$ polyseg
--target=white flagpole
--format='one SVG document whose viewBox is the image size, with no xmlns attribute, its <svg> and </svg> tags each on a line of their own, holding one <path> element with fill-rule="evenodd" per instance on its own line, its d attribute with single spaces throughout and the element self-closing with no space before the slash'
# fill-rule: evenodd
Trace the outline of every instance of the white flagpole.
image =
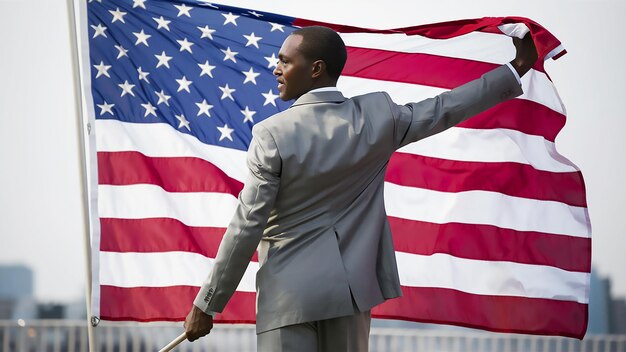
<svg viewBox="0 0 626 352">
<path fill-rule="evenodd" d="M 160 350 L 158 351 L 161 352 L 168 352 L 172 350 L 179 344 L 186 339 L 186 332 L 183 332 L 183 333 L 169 343 Z"/>
<path fill-rule="evenodd" d="M 94 324 L 92 324 L 92 300 L 91 245 L 89 227 L 88 202 L 88 192 L 86 167 L 85 138 L 85 128 L 83 124 L 83 113 L 81 94 L 81 83 L 79 65 L 78 38 L 77 31 L 77 23 L 75 15 L 74 0 L 67 0 L 68 20 L 70 37 L 71 59 L 73 77 L 72 82 L 72 88 L 74 93 L 77 134 L 78 149 L 81 172 L 80 184 L 81 188 L 81 210 L 85 246 L 86 272 L 86 292 L 87 324 L 89 351 L 96 351 Z"/>
</svg>

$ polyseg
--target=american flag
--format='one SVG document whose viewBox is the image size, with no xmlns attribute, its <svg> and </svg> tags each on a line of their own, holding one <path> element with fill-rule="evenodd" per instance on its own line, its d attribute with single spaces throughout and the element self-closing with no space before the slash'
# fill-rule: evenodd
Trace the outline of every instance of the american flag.
<svg viewBox="0 0 626 352">
<path fill-rule="evenodd" d="M 281 42 L 297 27 L 321 23 L 339 31 L 348 48 L 349 60 L 337 87 L 348 97 L 372 91 L 387 91 L 398 104 L 425 99 L 464 83 L 514 58 L 510 35 L 529 28 L 539 49 L 540 61 L 523 79 L 524 95 L 493 108 L 445 132 L 399 149 L 390 160 L 385 185 L 385 204 L 392 229 L 404 297 L 387 301 L 373 310 L 373 317 L 451 324 L 498 331 L 583 337 L 586 329 L 590 264 L 591 231 L 580 170 L 556 151 L 554 140 L 565 123 L 565 110 L 541 60 L 558 57 L 565 52 L 559 41 L 540 25 L 525 18 L 483 18 L 388 30 L 374 30 L 319 22 L 198 1 L 124 0 L 96 0 L 83 4 L 85 27 L 84 93 L 90 107 L 91 134 L 92 208 L 93 314 L 105 320 L 160 321 L 183 321 L 204 278 L 208 274 L 246 176 L 245 156 L 253 125 L 291 105 L 279 99 L 273 72 Z M 215 321 L 253 323 L 255 319 L 255 273 L 259 265 L 255 254 L 233 298 Z"/>
</svg>

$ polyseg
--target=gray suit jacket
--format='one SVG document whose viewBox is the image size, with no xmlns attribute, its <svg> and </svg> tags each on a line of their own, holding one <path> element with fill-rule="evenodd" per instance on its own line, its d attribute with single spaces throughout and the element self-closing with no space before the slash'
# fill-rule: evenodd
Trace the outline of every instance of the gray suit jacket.
<svg viewBox="0 0 626 352">
<path fill-rule="evenodd" d="M 257 333 L 292 324 L 354 314 L 351 294 L 360 311 L 366 311 L 388 299 L 402 296 L 392 239 L 383 201 L 384 174 L 391 154 L 400 147 L 442 131 L 482 111 L 523 93 L 510 68 L 502 66 L 463 86 L 424 101 L 403 105 L 394 104 L 386 93 L 373 93 L 347 99 L 338 92 L 308 93 L 302 96 L 288 109 L 254 126 L 253 137 L 247 156 L 249 176 L 239 196 L 239 203 L 216 256 L 214 266 L 193 303 L 203 311 L 221 312 L 234 292 L 259 242 L 260 269 L 257 274 Z"/>
</svg>

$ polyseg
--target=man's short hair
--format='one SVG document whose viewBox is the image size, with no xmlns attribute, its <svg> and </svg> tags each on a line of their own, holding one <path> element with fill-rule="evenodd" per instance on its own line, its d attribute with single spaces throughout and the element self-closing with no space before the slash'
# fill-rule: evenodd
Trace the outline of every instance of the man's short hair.
<svg viewBox="0 0 626 352">
<path fill-rule="evenodd" d="M 328 74 L 333 78 L 338 79 L 345 65 L 347 58 L 347 53 L 345 45 L 338 33 L 329 28 L 321 26 L 302 27 L 292 32 L 292 35 L 301 35 L 303 39 L 299 47 L 300 52 L 308 59 L 312 61 L 321 60 L 325 62 Z"/>
</svg>

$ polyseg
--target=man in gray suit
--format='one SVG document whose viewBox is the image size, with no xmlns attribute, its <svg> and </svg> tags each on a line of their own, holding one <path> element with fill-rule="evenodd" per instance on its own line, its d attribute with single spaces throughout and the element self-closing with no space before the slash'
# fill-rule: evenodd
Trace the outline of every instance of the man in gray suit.
<svg viewBox="0 0 626 352">
<path fill-rule="evenodd" d="M 393 152 L 403 146 L 442 131 L 501 102 L 522 94 L 519 77 L 529 70 L 538 57 L 530 35 L 522 40 L 513 40 L 517 50 L 516 58 L 508 64 L 485 74 L 481 78 L 433 98 L 405 105 L 396 105 L 385 92 L 373 93 L 347 99 L 334 87 L 346 61 L 346 48 L 338 34 L 326 27 L 307 27 L 296 30 L 284 42 L 279 53 L 279 62 L 275 70 L 281 100 L 296 100 L 291 107 L 254 126 L 253 137 L 247 154 L 248 178 L 239 196 L 238 206 L 219 248 L 212 270 L 201 288 L 185 323 L 188 340 L 192 341 L 210 332 L 213 312 L 221 312 L 232 295 L 258 246 L 260 266 L 257 276 L 257 341 L 259 351 L 367 351 L 371 308 L 401 294 L 394 249 L 383 201 L 383 188 L 386 166 Z"/>
</svg>

